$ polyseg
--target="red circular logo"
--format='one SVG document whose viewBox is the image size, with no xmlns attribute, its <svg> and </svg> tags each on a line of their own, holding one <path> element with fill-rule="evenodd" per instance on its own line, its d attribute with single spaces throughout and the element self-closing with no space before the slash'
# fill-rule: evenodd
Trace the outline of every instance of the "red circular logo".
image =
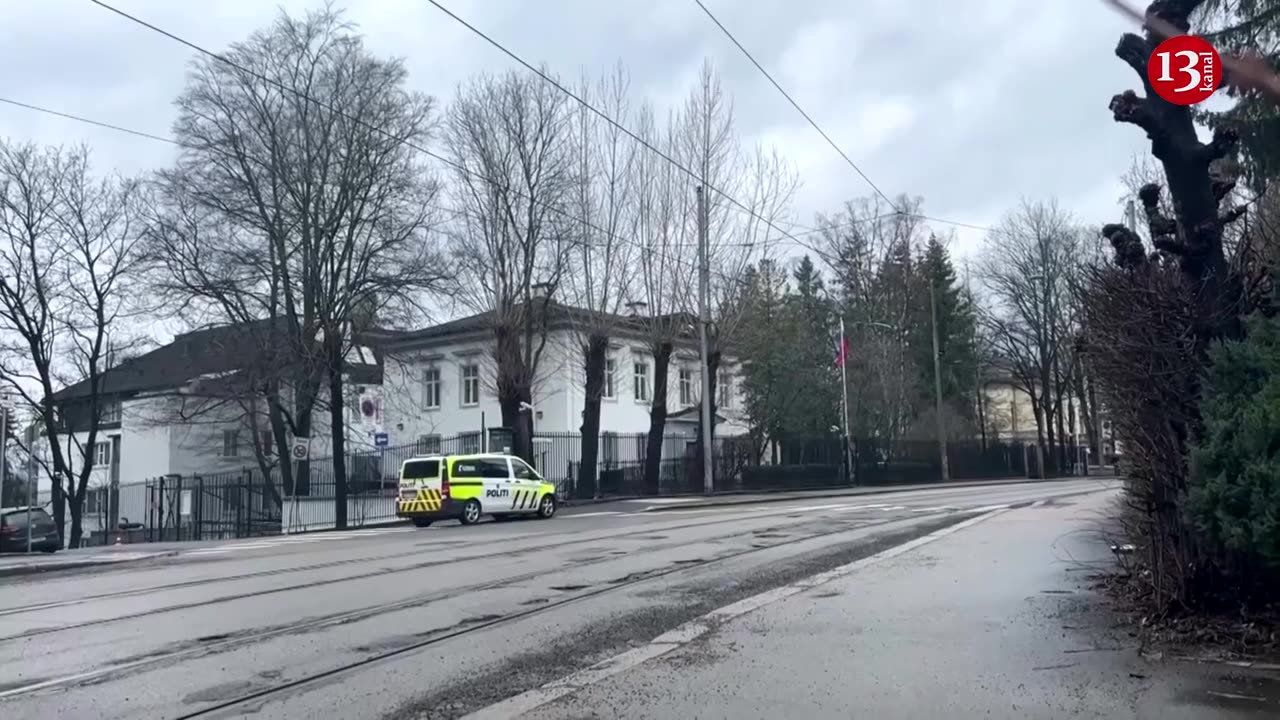
<svg viewBox="0 0 1280 720">
<path fill-rule="evenodd" d="M 1184 106 L 1197 104 L 1207 99 L 1220 87 L 1222 80 L 1221 58 L 1217 52 L 1207 41 L 1195 36 L 1185 35 L 1170 38 L 1159 44 L 1148 60 L 1147 72 L 1148 80 L 1156 94 L 1169 103 Z"/>
</svg>

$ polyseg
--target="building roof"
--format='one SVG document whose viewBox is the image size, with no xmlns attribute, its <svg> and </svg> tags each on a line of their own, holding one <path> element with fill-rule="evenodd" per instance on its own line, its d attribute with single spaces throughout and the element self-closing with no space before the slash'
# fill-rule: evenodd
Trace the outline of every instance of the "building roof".
<svg viewBox="0 0 1280 720">
<path fill-rule="evenodd" d="M 545 304 L 548 329 L 554 330 L 576 327 L 586 327 L 595 323 L 612 328 L 616 333 L 639 336 L 645 335 L 653 322 L 658 321 L 682 323 L 696 329 L 697 318 L 691 314 L 680 312 L 654 317 L 639 315 L 628 315 L 600 312 L 563 304 L 549 299 Z M 383 330 L 378 332 L 377 338 L 386 344 L 401 345 L 419 344 L 424 341 L 444 339 L 492 330 L 497 312 L 490 310 L 418 330 L 400 332 Z M 691 328 L 685 335 L 691 339 L 694 334 Z"/>
<path fill-rule="evenodd" d="M 177 388 L 197 378 L 228 378 L 245 369 L 247 358 L 263 358 L 262 348 L 272 346 L 270 321 L 211 327 L 180 334 L 170 343 L 128 360 L 100 375 L 100 393 L 107 396 L 129 395 L 145 392 Z M 357 384 L 381 384 L 382 369 L 379 365 L 351 364 L 348 368 L 350 382 Z M 63 401 L 89 397 L 90 382 L 86 379 L 55 392 L 54 401 Z"/>
</svg>

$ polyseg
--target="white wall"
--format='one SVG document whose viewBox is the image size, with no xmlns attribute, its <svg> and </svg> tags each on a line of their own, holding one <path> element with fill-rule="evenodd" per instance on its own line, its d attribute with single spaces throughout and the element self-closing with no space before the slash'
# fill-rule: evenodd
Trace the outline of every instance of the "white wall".
<svg viewBox="0 0 1280 720">
<path fill-rule="evenodd" d="M 445 437 L 481 429 L 481 412 L 488 427 L 501 425 L 501 414 L 494 392 L 494 371 L 490 344 L 482 339 L 463 342 L 443 342 L 428 349 L 392 353 L 387 359 L 384 380 L 386 424 L 392 446 L 413 443 L 419 436 L 433 434 Z M 542 414 L 535 422 L 536 431 L 550 433 L 576 433 L 580 430 L 585 381 L 580 349 L 574 332 L 561 329 L 549 335 L 534 388 L 535 411 Z M 648 432 L 651 401 L 636 398 L 634 363 L 646 363 L 649 393 L 652 398 L 654 368 L 651 355 L 642 341 L 618 338 L 610 344 L 609 357 L 614 363 L 614 396 L 602 401 L 601 431 L 625 434 Z M 674 413 L 689 406 L 680 404 L 679 369 L 683 365 L 692 371 L 692 399 L 696 402 L 701 396 L 697 354 L 686 347 L 673 356 L 668 379 L 668 410 Z M 461 375 L 463 363 L 478 362 L 482 376 L 480 404 L 470 407 L 461 404 Z M 424 406 L 423 371 L 430 366 L 440 371 L 441 397 L 438 409 Z M 729 419 L 738 418 L 742 406 L 740 383 L 731 364 L 728 369 L 732 391 L 731 405 L 719 411 Z"/>
<path fill-rule="evenodd" d="M 170 403 L 167 398 L 143 398 L 122 402 L 120 466 L 120 484 L 136 483 L 169 473 L 171 450 L 170 436 L 172 429 L 169 424 L 151 422 L 165 415 Z"/>
</svg>

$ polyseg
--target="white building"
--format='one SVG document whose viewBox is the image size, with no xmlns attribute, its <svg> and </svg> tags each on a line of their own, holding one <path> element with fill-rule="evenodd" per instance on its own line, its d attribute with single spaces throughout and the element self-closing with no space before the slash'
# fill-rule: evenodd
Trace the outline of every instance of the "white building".
<svg viewBox="0 0 1280 720">
<path fill-rule="evenodd" d="M 88 448 L 85 413 L 90 391 L 86 380 L 54 393 L 63 421 L 72 432 L 54 438 L 73 469 L 82 467 L 82 448 L 93 466 L 89 490 L 121 485 L 119 517 L 142 522 L 148 510 L 141 484 L 164 477 L 210 476 L 259 467 L 258 450 L 273 464 L 276 455 L 262 401 L 242 389 L 249 364 L 261 360 L 262 327 L 224 326 L 180 334 L 171 343 L 127 361 L 101 375 L 100 420 L 95 444 Z M 381 428 L 381 369 L 370 349 L 357 348 L 347 370 L 346 440 L 348 452 L 374 449 L 374 433 Z M 312 416 L 311 458 L 329 457 L 331 443 L 327 393 L 322 392 Z M 105 522 L 109 510 L 99 504 L 106 494 L 90 492 L 86 504 L 86 534 Z M 37 453 L 49 457 L 49 438 L 37 442 Z M 50 496 L 47 479 L 40 495 L 46 503 Z"/>
<path fill-rule="evenodd" d="M 391 335 L 379 346 L 384 355 L 385 424 L 392 446 L 417 444 L 430 449 L 442 438 L 461 435 L 475 444 L 466 449 L 480 450 L 481 430 L 501 425 L 501 412 L 495 390 L 494 337 L 489 313 L 483 313 L 417 331 Z M 586 311 L 548 302 L 545 338 L 533 389 L 534 435 L 579 434 L 585 397 L 585 379 L 581 349 L 581 333 L 586 323 Z M 600 423 L 602 434 L 639 435 L 649 431 L 654 388 L 654 361 L 645 332 L 645 319 L 632 316 L 610 318 L 610 341 Z M 697 412 L 686 412 L 700 403 L 701 385 L 696 337 L 689 334 L 677 339 L 669 370 L 667 404 L 670 417 L 664 436 L 693 438 L 697 425 Z M 736 358 L 726 357 L 720 364 L 716 397 L 718 409 L 717 437 L 746 433 Z M 535 335 L 535 344 L 542 343 L 541 333 Z"/>
</svg>

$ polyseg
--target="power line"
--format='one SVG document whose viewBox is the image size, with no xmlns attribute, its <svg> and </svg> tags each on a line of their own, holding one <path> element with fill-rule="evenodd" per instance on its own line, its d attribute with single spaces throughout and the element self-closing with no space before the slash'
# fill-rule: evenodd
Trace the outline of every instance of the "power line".
<svg viewBox="0 0 1280 720">
<path fill-rule="evenodd" d="M 882 198 L 894 209 L 898 210 L 897 206 L 856 163 L 852 160 L 773 77 L 737 39 L 709 9 L 701 0 L 694 0 L 697 4 L 710 19 L 784 97 L 791 104 L 862 179 Z"/>
<path fill-rule="evenodd" d="M 789 239 L 799 242 L 796 237 L 727 193 L 711 184 L 703 177 L 693 171 L 622 124 L 594 106 L 552 77 L 528 62 L 514 52 L 456 14 L 436 0 L 426 0 L 433 6 L 554 87 L 606 122 L 707 188 L 726 199 L 729 203 L 759 220 Z"/>
<path fill-rule="evenodd" d="M 196 147 L 176 139 L 105 122 L 79 115 L 19 101 L 0 96 L 0 103 L 83 123 L 186 149 L 211 149 L 203 146 Z M 668 249 L 697 246 L 697 243 L 685 242 L 660 243 L 656 249 L 660 258 L 674 266 L 691 267 L 694 261 L 690 259 L 668 254 Z M 616 240 L 628 243 L 642 251 L 654 251 L 654 247 L 637 243 L 634 239 L 627 239 L 569 215 L 570 219 L 580 222 Z M 458 217 L 471 215 L 470 210 L 462 210 L 431 204 L 428 208 Z M 717 268 L 711 271 L 720 278 L 731 283 L 742 283 L 741 278 L 735 278 Z M 745 242 L 743 243 L 725 243 L 720 247 L 753 247 L 757 243 Z M 827 228 L 817 228 L 798 235 L 803 236 L 823 231 Z M 220 149 L 212 149 L 215 152 L 230 155 Z"/>
<path fill-rule="evenodd" d="M 902 214 L 949 225 L 990 232 L 998 232 L 993 228 L 906 212 L 900 209 L 848 156 L 755 58 L 752 54 L 724 25 L 701 0 L 694 0 L 699 7 L 722 32 L 778 91 L 804 118 L 857 174 L 882 198 L 893 208 Z"/>
</svg>

